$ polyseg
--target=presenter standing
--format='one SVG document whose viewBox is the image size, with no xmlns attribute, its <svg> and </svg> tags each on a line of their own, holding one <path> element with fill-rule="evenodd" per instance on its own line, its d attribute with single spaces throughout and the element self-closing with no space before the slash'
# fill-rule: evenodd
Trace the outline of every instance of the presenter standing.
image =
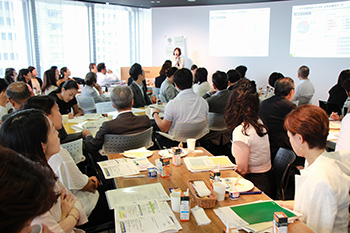
<svg viewBox="0 0 350 233">
<path fill-rule="evenodd" d="M 180 57 L 181 55 L 181 49 L 177 47 L 176 47 L 173 52 L 174 57 L 172 59 L 172 65 L 173 63 L 175 68 L 176 67 L 179 69 L 186 67 L 185 66 L 184 58 Z"/>
</svg>

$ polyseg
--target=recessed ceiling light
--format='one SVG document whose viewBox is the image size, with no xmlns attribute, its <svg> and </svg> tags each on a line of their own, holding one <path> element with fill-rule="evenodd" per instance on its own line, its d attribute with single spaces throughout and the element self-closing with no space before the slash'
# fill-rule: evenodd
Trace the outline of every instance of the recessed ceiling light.
<svg viewBox="0 0 350 233">
<path fill-rule="evenodd" d="M 155 2 L 159 4 L 160 2 L 161 1 L 157 1 Z"/>
<path fill-rule="evenodd" d="M 155 1 L 151 1 L 152 4 L 156 2 Z"/>
<path fill-rule="evenodd" d="M 195 2 L 197 0 L 187 0 L 190 2 Z"/>
</svg>

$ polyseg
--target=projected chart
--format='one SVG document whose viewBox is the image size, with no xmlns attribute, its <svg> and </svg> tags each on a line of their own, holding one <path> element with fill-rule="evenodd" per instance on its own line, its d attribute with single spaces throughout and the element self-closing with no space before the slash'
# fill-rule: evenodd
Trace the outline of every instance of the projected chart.
<svg viewBox="0 0 350 233">
<path fill-rule="evenodd" d="M 270 8 L 259 8 L 257 9 L 221 10 L 210 11 L 209 20 L 210 18 L 209 27 L 209 50 L 211 56 L 240 56 L 244 57 L 251 56 L 268 56 L 269 42 L 270 11 Z"/>
<path fill-rule="evenodd" d="M 295 6 L 293 8 L 291 33 L 290 56 L 295 57 L 350 57 L 350 1 L 344 2 L 337 2 L 322 4 Z"/>
</svg>

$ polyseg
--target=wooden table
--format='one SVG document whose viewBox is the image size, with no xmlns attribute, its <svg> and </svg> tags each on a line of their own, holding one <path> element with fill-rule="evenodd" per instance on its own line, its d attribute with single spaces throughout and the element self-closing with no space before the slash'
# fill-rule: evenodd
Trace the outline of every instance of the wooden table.
<svg viewBox="0 0 350 233">
<path fill-rule="evenodd" d="M 192 173 L 187 169 L 182 160 L 182 165 L 178 167 L 171 165 L 170 168 L 170 178 L 162 178 L 158 177 L 153 179 L 149 178 L 146 171 L 141 173 L 147 176 L 143 178 L 116 178 L 115 180 L 118 188 L 130 187 L 133 186 L 146 184 L 160 182 L 167 193 L 169 194 L 169 188 L 179 187 L 183 190 L 187 190 L 188 186 L 186 182 L 190 179 L 194 179 L 199 178 L 209 180 L 209 172 Z M 206 232 L 211 233 L 218 232 L 222 232 L 225 226 L 222 222 L 216 215 L 212 209 L 205 209 L 206 213 L 212 222 L 208 225 L 198 226 L 192 214 L 189 222 L 179 222 L 183 228 L 182 232 Z M 225 201 L 217 202 L 215 208 L 239 204 L 261 200 L 270 200 L 270 198 L 264 194 L 242 195 L 237 201 L 232 201 L 228 198 L 228 194 L 226 194 Z M 304 224 L 298 220 L 296 222 L 288 225 L 288 233 L 314 232 Z M 196 148 L 203 150 L 203 153 L 190 153 L 186 156 L 190 157 L 207 155 L 212 156 L 208 151 L 203 148 Z M 221 171 L 221 177 L 235 177 L 238 175 L 232 170 L 225 171 Z M 159 158 L 158 151 L 155 151 L 152 156 L 147 159 L 154 164 L 155 160 Z M 123 158 L 123 154 L 109 154 L 109 159 Z M 179 213 L 175 213 L 175 215 L 179 221 Z M 194 204 L 191 199 L 191 208 L 193 208 Z M 258 190 L 256 187 L 254 190 Z"/>
</svg>

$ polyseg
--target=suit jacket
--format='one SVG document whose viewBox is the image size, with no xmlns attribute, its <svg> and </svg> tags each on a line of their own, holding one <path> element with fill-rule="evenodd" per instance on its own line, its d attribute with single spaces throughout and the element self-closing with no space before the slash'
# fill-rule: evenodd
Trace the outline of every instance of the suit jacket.
<svg viewBox="0 0 350 233">
<path fill-rule="evenodd" d="M 221 91 L 215 95 L 210 96 L 207 94 L 206 94 L 202 97 L 208 102 L 209 108 L 209 112 L 224 114 L 224 113 L 226 106 L 227 101 L 231 92 L 228 90 L 226 89 Z"/>
<path fill-rule="evenodd" d="M 144 107 L 144 106 L 152 104 L 147 94 L 147 88 L 144 84 L 143 87 L 143 94 L 142 94 L 140 89 L 136 83 L 134 82 L 132 82 L 129 87 L 132 89 L 134 96 L 134 102 L 133 107 L 136 108 Z"/>
<path fill-rule="evenodd" d="M 145 130 L 151 127 L 149 118 L 145 115 L 140 116 L 136 116 L 131 112 L 120 113 L 116 119 L 110 121 L 104 122 L 97 133 L 95 138 L 93 138 L 90 135 L 86 137 L 86 141 L 85 145 L 87 150 L 90 151 L 95 152 L 102 148 L 103 143 L 105 134 L 120 134 L 118 135 L 126 134 L 130 134 L 140 132 Z"/>
<path fill-rule="evenodd" d="M 283 127 L 285 117 L 289 113 L 297 106 L 291 102 L 283 97 L 277 96 L 275 95 L 265 100 L 261 103 L 259 112 L 259 116 L 267 127 L 268 131 L 270 146 L 272 162 L 279 148 L 282 147 L 288 149 L 292 149 L 287 133 Z"/>
</svg>

